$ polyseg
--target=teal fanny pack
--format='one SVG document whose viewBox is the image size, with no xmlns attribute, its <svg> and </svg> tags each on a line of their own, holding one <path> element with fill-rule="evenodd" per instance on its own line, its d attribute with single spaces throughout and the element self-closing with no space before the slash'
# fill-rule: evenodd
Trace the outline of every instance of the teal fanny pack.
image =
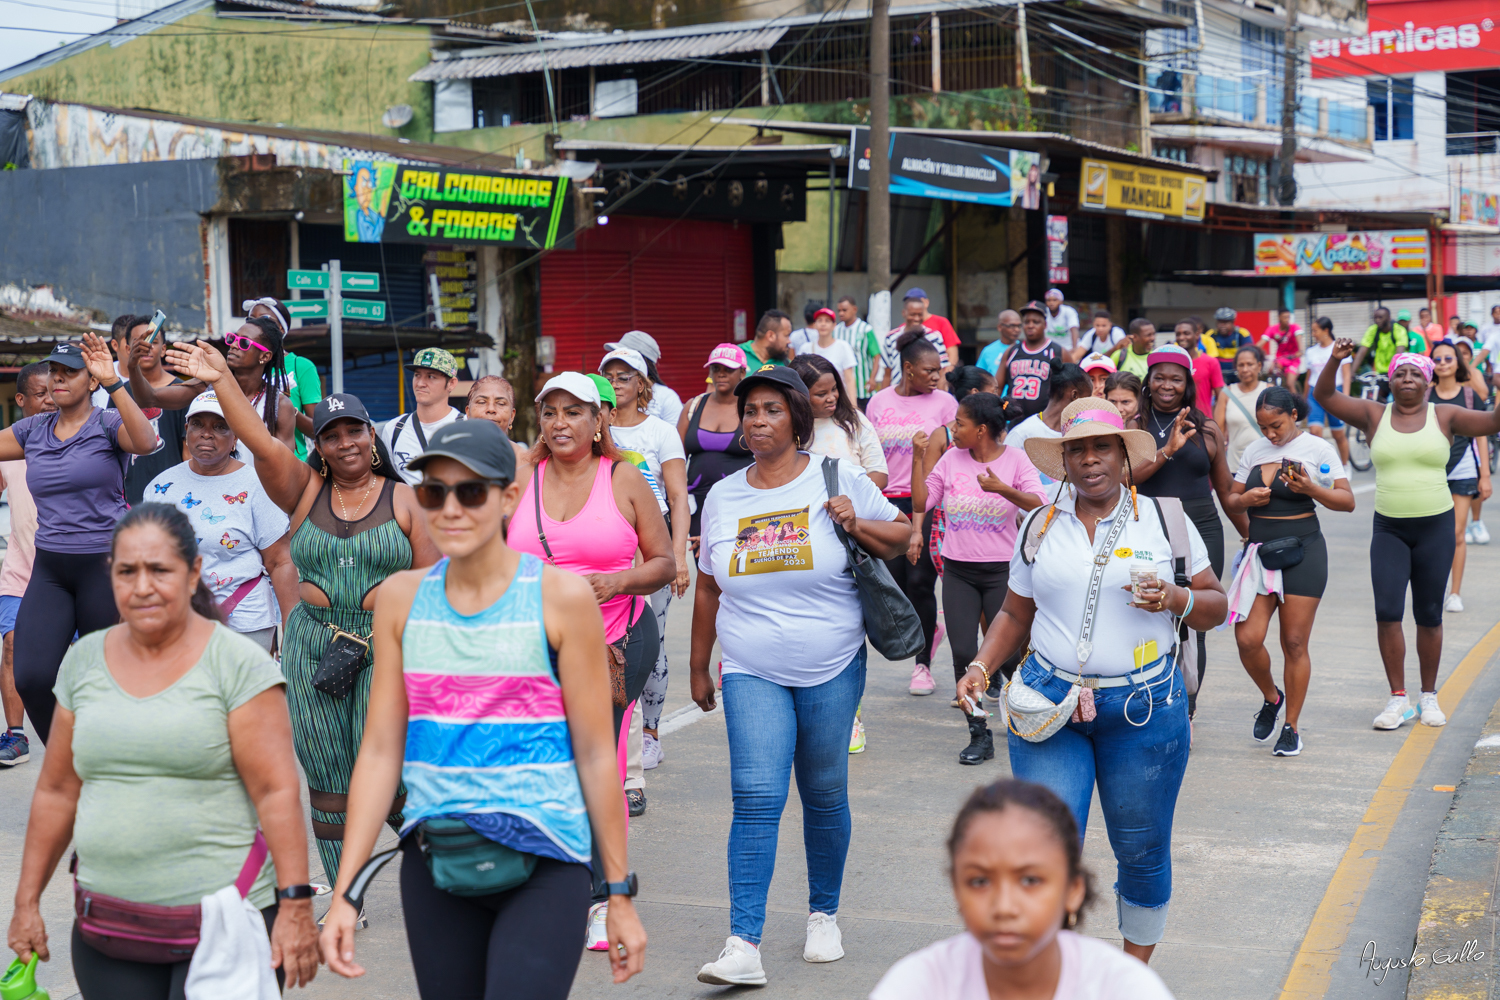
<svg viewBox="0 0 1500 1000">
<path fill-rule="evenodd" d="M 413 833 L 436 888 L 464 897 L 483 896 L 506 891 L 525 883 L 531 876 L 537 864 L 537 856 L 517 851 L 498 843 L 475 831 L 462 819 L 437 817 L 421 822 Z"/>
</svg>

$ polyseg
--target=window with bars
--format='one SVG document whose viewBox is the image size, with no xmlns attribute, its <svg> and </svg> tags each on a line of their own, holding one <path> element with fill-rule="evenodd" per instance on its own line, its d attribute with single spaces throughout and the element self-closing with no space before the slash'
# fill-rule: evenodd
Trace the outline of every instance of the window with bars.
<svg viewBox="0 0 1500 1000">
<path fill-rule="evenodd" d="M 1446 73 L 1446 102 L 1447 155 L 1464 155 L 1497 152 L 1497 138 L 1500 134 L 1500 70 Z"/>
<path fill-rule="evenodd" d="M 1268 205 L 1268 181 L 1271 171 L 1271 159 L 1242 155 L 1225 156 L 1222 176 L 1226 201 L 1250 205 Z"/>
</svg>

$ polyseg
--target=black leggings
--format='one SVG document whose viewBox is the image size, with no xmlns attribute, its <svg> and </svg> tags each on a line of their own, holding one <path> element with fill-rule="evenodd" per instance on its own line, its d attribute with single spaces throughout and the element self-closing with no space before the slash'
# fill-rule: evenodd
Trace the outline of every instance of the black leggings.
<svg viewBox="0 0 1500 1000">
<path fill-rule="evenodd" d="M 487 896 L 461 897 L 435 887 L 413 836 L 402 841 L 403 858 L 400 875 L 403 911 L 410 952 L 420 997 L 424 1000 L 560 1000 L 568 997 L 583 950 L 582 941 L 589 907 L 590 875 L 587 866 L 540 857 L 531 878 L 517 888 Z"/>
<path fill-rule="evenodd" d="M 987 623 L 994 623 L 1006 596 L 1009 562 L 965 562 L 945 557 L 943 572 L 943 605 L 956 680 L 961 679 L 978 653 L 978 631 L 981 612 Z"/>
<path fill-rule="evenodd" d="M 1213 496 L 1182 499 L 1182 503 L 1185 513 L 1197 528 L 1207 550 L 1211 567 L 1218 578 L 1223 579 L 1224 554 L 1224 531 Z M 1198 678 L 1200 691 L 1206 668 L 1206 633 L 1198 632 L 1196 637 Z M 1190 714 L 1196 710 L 1196 692 L 1189 697 Z"/>
<path fill-rule="evenodd" d="M 904 552 L 896 557 L 885 562 L 897 585 L 908 597 L 918 615 L 924 637 L 924 648 L 916 654 L 915 663 L 931 667 L 932 649 L 937 623 L 937 603 L 935 590 L 937 573 L 930 554 L 930 524 L 923 524 L 921 555 L 915 565 L 910 562 Z M 904 515 L 912 516 L 912 505 L 910 497 L 888 498 Z"/>
<path fill-rule="evenodd" d="M 75 921 L 71 937 L 71 953 L 73 969 L 80 993 L 85 1000 L 185 1000 L 184 987 L 191 959 L 169 964 L 144 963 L 113 958 L 97 950 L 83 938 Z M 276 919 L 279 903 L 261 911 L 269 937 Z M 276 969 L 278 986 L 284 986 L 284 971 Z"/>
<path fill-rule="evenodd" d="M 1424 517 L 1398 518 L 1375 513 L 1370 549 L 1371 573 L 1377 622 L 1402 622 L 1404 615 L 1406 592 L 1410 583 L 1414 621 L 1419 627 L 1441 627 L 1445 591 L 1456 548 L 1454 512 L 1451 508 L 1443 513 Z"/>
<path fill-rule="evenodd" d="M 115 625 L 119 620 L 109 575 L 108 552 L 78 554 L 50 552 L 37 547 L 30 580 L 17 614 L 13 654 L 15 685 L 38 736 L 45 745 L 48 738 L 55 705 L 53 691 L 60 665 L 76 633 L 82 635 Z"/>
</svg>

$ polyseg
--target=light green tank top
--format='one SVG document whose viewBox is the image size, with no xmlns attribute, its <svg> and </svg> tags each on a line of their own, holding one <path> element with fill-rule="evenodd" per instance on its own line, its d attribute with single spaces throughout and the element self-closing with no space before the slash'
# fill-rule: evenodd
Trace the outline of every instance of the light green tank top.
<svg viewBox="0 0 1500 1000">
<path fill-rule="evenodd" d="M 1454 506 L 1446 476 L 1446 466 L 1450 453 L 1450 443 L 1440 429 L 1433 404 L 1428 403 L 1426 422 L 1419 431 L 1408 433 L 1396 431 L 1391 424 L 1392 404 L 1386 407 L 1371 443 L 1371 455 L 1377 474 L 1375 511 L 1387 517 L 1412 518 L 1441 514 Z"/>
</svg>

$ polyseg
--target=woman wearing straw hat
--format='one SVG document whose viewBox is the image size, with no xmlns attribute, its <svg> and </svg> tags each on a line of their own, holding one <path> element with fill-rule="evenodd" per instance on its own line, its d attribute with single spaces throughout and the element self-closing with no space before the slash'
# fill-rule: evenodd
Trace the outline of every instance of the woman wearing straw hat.
<svg viewBox="0 0 1500 1000">
<path fill-rule="evenodd" d="M 1224 620 L 1228 604 L 1200 535 L 1174 498 L 1138 499 L 1131 477 L 1132 467 L 1151 460 L 1156 446 L 1148 432 L 1127 428 L 1117 409 L 1106 401 L 1091 398 L 1074 401 L 1062 414 L 1062 437 L 1027 440 L 1027 455 L 1042 473 L 1065 483 L 1054 502 L 1026 516 L 1011 563 L 1006 601 L 958 687 L 958 698 L 977 704 L 990 672 L 1030 636 L 1031 651 L 1004 693 L 1010 716 L 1009 759 L 1014 776 L 1048 786 L 1069 804 L 1083 831 L 1096 783 L 1119 870 L 1116 888 L 1120 932 L 1127 952 L 1145 961 L 1163 936 L 1171 890 L 1170 840 L 1175 804 L 1187 762 L 1189 736 L 1185 690 L 1174 652 L 1179 618 L 1198 631 L 1214 628 Z M 1187 585 L 1173 583 L 1180 561 Z"/>
</svg>

